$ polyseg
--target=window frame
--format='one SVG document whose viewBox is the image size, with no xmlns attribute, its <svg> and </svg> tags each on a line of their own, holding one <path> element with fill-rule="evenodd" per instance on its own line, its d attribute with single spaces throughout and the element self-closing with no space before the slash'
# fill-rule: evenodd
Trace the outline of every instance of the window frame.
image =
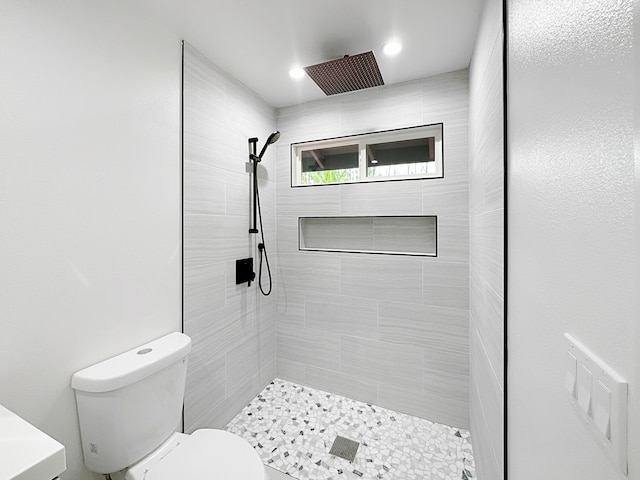
<svg viewBox="0 0 640 480">
<path fill-rule="evenodd" d="M 312 141 L 299 142 L 291 144 L 291 157 L 290 161 L 291 171 L 291 187 L 305 187 L 354 184 L 388 181 L 396 181 L 420 179 L 444 178 L 444 150 L 443 152 L 444 123 L 432 124 L 346 136 Z M 434 137 L 436 171 L 432 173 L 426 173 L 402 175 L 378 176 L 367 176 L 367 157 L 366 148 L 367 144 L 374 144 L 394 142 Z M 358 144 L 359 172 L 359 179 L 354 181 L 314 184 L 302 184 L 302 152 L 324 148 L 331 148 Z"/>
</svg>

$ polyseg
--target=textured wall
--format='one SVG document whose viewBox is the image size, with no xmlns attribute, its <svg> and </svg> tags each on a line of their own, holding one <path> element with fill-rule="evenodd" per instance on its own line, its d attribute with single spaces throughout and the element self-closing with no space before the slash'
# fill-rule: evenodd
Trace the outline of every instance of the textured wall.
<svg viewBox="0 0 640 480">
<path fill-rule="evenodd" d="M 257 263 L 256 236 L 248 233 L 249 223 L 250 176 L 246 170 L 248 159 L 248 138 L 260 137 L 259 149 L 275 127 L 275 112 L 251 91 L 225 73 L 189 45 L 185 44 L 184 65 L 184 331 L 194 339 L 187 379 L 187 392 L 185 398 L 185 428 L 187 432 L 204 427 L 222 427 L 275 376 L 275 292 L 269 297 L 260 296 L 256 283 L 235 285 L 235 260 L 252 256 Z M 265 154 L 259 169 L 261 200 L 264 217 L 265 237 L 271 263 L 275 265 L 275 186 L 274 147 Z M 262 285 L 269 286 L 267 278 Z"/>
<path fill-rule="evenodd" d="M 277 110 L 277 125 L 283 136 L 277 146 L 277 225 L 278 263 L 277 373 L 279 377 L 445 423 L 464 427 L 468 426 L 468 144 L 468 72 L 460 71 L 417 81 L 342 95 Z M 440 122 L 444 123 L 445 178 L 437 179 L 295 188 L 290 187 L 290 143 Z M 417 215 L 438 215 L 438 258 L 297 251 L 298 216 Z"/>
<path fill-rule="evenodd" d="M 575 478 L 590 480 L 626 478 L 613 466 L 574 413 L 563 392 L 564 366 L 563 332 L 569 332 L 631 382 L 629 399 L 630 479 L 639 479 L 638 425 L 638 364 L 634 357 L 639 347 L 633 336 L 638 327 L 638 312 L 633 309 L 638 293 L 634 259 L 639 241 L 633 237 L 634 207 L 633 88 L 639 81 L 633 77 L 632 24 L 632 0 L 566 0 L 559 2 L 509 1 L 509 233 L 509 375 L 509 477 L 521 480 Z"/>
<path fill-rule="evenodd" d="M 470 419 L 478 479 L 504 479 L 504 267 L 504 203 L 503 66 L 502 0 L 486 0 L 470 69 L 469 103 L 470 127 L 469 150 L 469 207 L 470 211 L 469 234 L 470 249 L 469 256 L 469 290 L 470 396 Z"/>
<path fill-rule="evenodd" d="M 0 212 L 0 402 L 65 445 L 68 469 L 60 478 L 79 480 L 104 477 L 91 474 L 83 465 L 75 399 L 69 383 L 73 372 L 181 328 L 180 111 L 180 39 L 152 22 L 130 2 L 117 0 L 111 2 L 83 1 L 31 2 L 3 0 L 0 10 Z"/>
<path fill-rule="evenodd" d="M 635 280 L 636 292 L 640 283 L 640 81 L 640 56 L 640 0 L 634 0 L 633 23 L 634 35 L 633 39 L 634 67 L 634 130 L 635 172 L 635 237 L 634 241 L 635 247 Z M 629 423 L 634 426 L 631 430 L 629 441 L 629 451 L 640 452 L 640 398 L 637 394 L 632 399 Z M 635 358 L 634 365 L 640 365 L 640 327 L 636 323 L 635 332 Z M 640 456 L 635 455 L 630 460 L 630 468 L 634 473 L 640 471 Z M 640 368 L 636 367 L 634 378 L 629 380 L 640 386 Z M 640 295 L 635 295 L 635 311 L 640 313 Z"/>
</svg>

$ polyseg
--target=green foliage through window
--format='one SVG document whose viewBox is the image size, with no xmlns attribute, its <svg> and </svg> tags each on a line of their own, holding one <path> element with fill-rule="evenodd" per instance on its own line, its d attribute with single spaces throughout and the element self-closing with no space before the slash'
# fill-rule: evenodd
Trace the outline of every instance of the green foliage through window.
<svg viewBox="0 0 640 480">
<path fill-rule="evenodd" d="M 304 172 L 302 174 L 302 185 L 334 184 L 341 183 L 347 183 L 357 181 L 359 172 L 357 168 L 350 169 L 328 170 Z"/>
</svg>

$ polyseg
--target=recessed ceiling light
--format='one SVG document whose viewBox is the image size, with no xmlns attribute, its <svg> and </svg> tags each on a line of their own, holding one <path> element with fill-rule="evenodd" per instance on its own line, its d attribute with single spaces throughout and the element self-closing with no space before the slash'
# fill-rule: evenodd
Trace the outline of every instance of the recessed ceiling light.
<svg viewBox="0 0 640 480">
<path fill-rule="evenodd" d="M 397 54 L 401 51 L 402 47 L 402 44 L 398 41 L 394 40 L 386 43 L 383 47 L 383 52 L 385 55 L 392 56 Z"/>
<path fill-rule="evenodd" d="M 305 71 L 300 67 L 295 67 L 291 69 L 290 68 L 289 74 L 292 78 L 296 79 L 300 79 L 305 75 Z"/>
</svg>

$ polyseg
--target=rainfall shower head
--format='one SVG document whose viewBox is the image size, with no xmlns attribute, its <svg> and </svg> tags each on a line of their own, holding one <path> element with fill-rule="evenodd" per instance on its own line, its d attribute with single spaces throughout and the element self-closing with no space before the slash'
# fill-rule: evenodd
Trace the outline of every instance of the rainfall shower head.
<svg viewBox="0 0 640 480">
<path fill-rule="evenodd" d="M 258 156 L 259 160 L 261 160 L 263 155 L 265 152 L 268 146 L 274 143 L 278 140 L 280 136 L 280 132 L 276 131 L 271 134 L 268 138 L 266 142 L 259 155 Z"/>
<path fill-rule="evenodd" d="M 315 65 L 304 67 L 305 71 L 312 80 L 321 88 L 326 95 L 331 95 L 384 85 L 382 77 L 373 52 L 369 51 L 364 53 L 350 56 L 346 55 L 342 58 Z"/>
</svg>

